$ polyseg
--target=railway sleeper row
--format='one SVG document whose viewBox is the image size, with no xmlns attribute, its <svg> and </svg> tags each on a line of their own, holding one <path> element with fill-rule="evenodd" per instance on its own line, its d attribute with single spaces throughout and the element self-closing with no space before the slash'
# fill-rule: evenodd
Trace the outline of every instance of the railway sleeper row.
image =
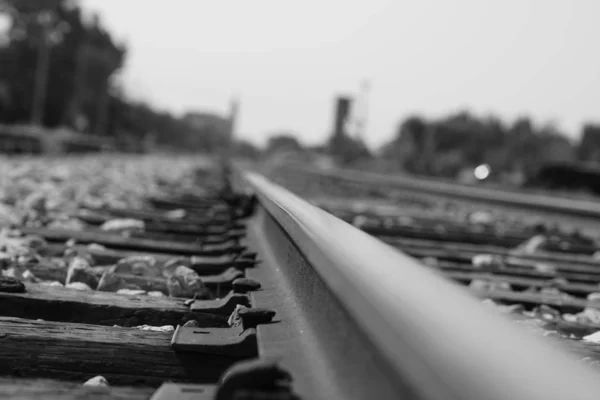
<svg viewBox="0 0 600 400">
<path fill-rule="evenodd" d="M 291 222 L 306 210 L 302 207 L 287 216 L 263 190 L 260 206 L 242 182 L 236 182 L 237 193 L 210 194 L 206 191 L 149 199 L 147 210 L 92 209 L 55 224 L 52 218 L 35 218 L 5 233 L 4 241 L 14 248 L 23 243 L 35 250 L 0 260 L 3 273 L 0 284 L 0 384 L 4 393 L 21 398 L 81 398 L 91 397 L 147 399 L 297 399 L 296 384 L 313 398 L 397 398 L 399 393 L 415 393 L 390 370 L 389 356 L 374 344 L 391 336 L 383 318 L 367 330 L 363 324 L 373 316 L 348 307 L 366 297 L 383 299 L 376 293 L 364 293 L 332 274 L 341 271 L 338 243 L 323 235 L 319 239 L 333 248 L 331 253 Z M 526 245 L 532 235 L 513 235 L 507 241 L 493 231 L 432 227 L 358 224 L 397 247 L 454 280 L 471 285 L 473 294 L 495 309 L 511 316 L 514 322 L 529 325 L 560 338 L 567 347 L 588 362 L 600 363 L 599 346 L 582 339 L 600 330 L 591 318 L 597 308 L 593 296 L 593 251 L 574 247 L 558 252 L 552 247 Z M 387 342 L 388 353 L 419 341 L 407 334 L 395 337 L 394 347 Z M 287 199 L 259 177 L 251 177 L 252 182 L 280 199 Z M 403 314 L 410 322 L 403 328 L 419 330 L 418 316 Z M 201 283 L 190 292 L 179 278 L 185 276 Z M 557 268 L 535 268 L 538 255 Z M 372 281 L 366 271 L 353 270 L 363 278 L 353 282 Z M 576 269 L 570 270 L 570 258 L 577 258 Z M 498 254 L 488 254 L 490 244 L 495 246 Z M 391 286 L 379 281 L 389 295 Z M 323 217 L 329 227 L 338 223 Z M 361 242 L 375 250 L 387 250 Z M 364 256 L 357 265 L 367 265 Z M 482 241 L 488 246 L 477 251 Z M 309 259 L 321 261 L 309 266 Z M 284 355 L 282 364 L 276 357 Z"/>
<path fill-rule="evenodd" d="M 205 196 L 194 195 L 149 199 L 149 208 L 140 210 L 98 209 L 79 212 L 60 224 L 50 216 L 4 231 L 0 239 L 0 375 L 0 398 L 72 399 L 99 396 L 109 399 L 232 399 L 239 395 L 284 399 L 297 398 L 289 386 L 290 375 L 275 362 L 259 358 L 258 326 L 272 321 L 277 313 L 272 308 L 255 308 L 251 292 L 261 289 L 261 272 L 249 272 L 258 268 L 262 260 L 247 242 L 246 221 L 253 213 L 257 200 L 251 196 L 229 192 L 225 198 L 222 193 Z M 100 227 L 117 220 L 125 229 L 107 230 Z M 143 221 L 142 230 L 138 224 L 131 227 L 131 220 Z"/>
</svg>

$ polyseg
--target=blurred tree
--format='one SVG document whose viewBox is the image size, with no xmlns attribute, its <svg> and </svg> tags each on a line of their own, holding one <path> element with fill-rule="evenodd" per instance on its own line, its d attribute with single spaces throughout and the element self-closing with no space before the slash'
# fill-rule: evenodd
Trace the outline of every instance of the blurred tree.
<svg viewBox="0 0 600 400">
<path fill-rule="evenodd" d="M 577 157 L 575 147 L 557 127 L 554 123 L 549 123 L 539 128 L 538 138 L 539 143 L 537 147 L 537 153 L 539 161 L 538 164 L 575 161 Z M 536 169 L 540 169 L 539 164 Z"/>
<path fill-rule="evenodd" d="M 213 151 L 223 146 L 224 119 L 218 116 L 193 114 L 178 118 L 166 112 L 154 109 L 146 104 L 128 99 L 118 83 L 118 76 L 125 62 L 126 48 L 115 40 L 109 31 L 103 27 L 98 16 L 85 13 L 76 0 L 0 0 L 0 13 L 6 22 L 0 49 L 0 123 L 22 123 L 32 120 L 48 127 L 66 126 L 79 131 L 115 137 L 121 150 L 142 151 L 146 137 L 154 134 L 158 145 L 169 145 L 190 150 Z"/>
<path fill-rule="evenodd" d="M 411 172 L 418 172 L 420 160 L 420 156 L 423 152 L 425 148 L 425 136 L 428 126 L 426 121 L 421 116 L 410 116 L 398 125 L 394 138 L 388 143 L 384 145 L 380 151 L 383 157 L 391 166 L 395 166 L 399 169 Z"/>
<path fill-rule="evenodd" d="M 493 171 L 498 173 L 520 171 L 530 175 L 535 173 L 542 164 L 554 161 L 567 161 L 575 158 L 574 147 L 556 126 L 549 123 L 537 128 L 529 118 L 518 118 L 509 128 L 496 117 L 490 116 L 479 118 L 466 112 L 461 112 L 433 122 L 425 120 L 417 116 L 410 116 L 401 123 L 394 138 L 380 149 L 381 158 L 389 161 L 387 165 L 393 165 L 412 173 L 451 177 L 455 177 L 461 169 L 484 163 L 490 164 Z M 593 129 L 588 129 L 590 140 L 594 136 Z"/>
<path fill-rule="evenodd" d="M 249 141 L 241 140 L 237 140 L 234 144 L 234 154 L 239 157 L 255 160 L 260 156 L 261 150 L 256 146 Z"/>
<path fill-rule="evenodd" d="M 86 23 L 77 2 L 69 0 L 2 0 L 0 11 L 11 19 L 7 45 L 0 48 L 0 82 L 8 86 L 8 96 L 10 100 L 0 116 L 0 122 L 25 122 L 31 119 L 51 128 L 60 125 L 75 126 L 80 114 L 89 121 L 91 126 L 102 126 L 107 105 L 106 101 L 111 79 L 122 67 L 125 56 L 125 48 L 114 41 L 110 34 L 101 26 L 97 17 L 90 23 Z"/>
</svg>

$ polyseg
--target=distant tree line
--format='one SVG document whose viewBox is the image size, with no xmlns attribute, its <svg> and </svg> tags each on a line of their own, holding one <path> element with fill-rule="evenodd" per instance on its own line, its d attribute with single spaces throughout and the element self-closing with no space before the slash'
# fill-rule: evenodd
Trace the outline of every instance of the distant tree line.
<svg viewBox="0 0 600 400">
<path fill-rule="evenodd" d="M 112 138 L 124 149 L 135 149 L 150 138 L 160 145 L 189 150 L 218 151 L 227 145 L 229 125 L 227 118 L 207 113 L 190 113 L 178 116 L 129 98 L 120 83 L 119 77 L 127 58 L 127 47 L 116 40 L 96 16 L 85 14 L 76 0 L 0 0 L 0 18 L 10 21 L 7 32 L 0 32 L 0 124 L 32 124 L 51 128 L 64 127 L 92 135 Z M 600 125 L 587 124 L 578 143 L 571 142 L 554 124 L 536 124 L 526 117 L 509 124 L 495 117 L 477 117 L 464 111 L 435 121 L 416 115 L 407 118 L 399 124 L 390 141 L 375 152 L 369 150 L 363 141 L 340 130 L 331 134 L 321 145 L 307 149 L 312 152 L 332 155 L 341 165 L 382 165 L 388 170 L 440 176 L 455 177 L 461 169 L 483 163 L 490 164 L 494 171 L 505 172 L 520 171 L 529 175 L 546 162 L 574 160 L 600 162 Z M 247 141 L 237 141 L 233 149 L 237 155 L 254 158 L 279 151 L 307 151 L 294 132 L 274 132 L 264 150 Z"/>
<path fill-rule="evenodd" d="M 9 22 L 8 31 L 0 34 L 0 124 L 33 124 L 50 128 L 63 127 L 90 134 L 114 138 L 123 148 L 133 148 L 151 136 L 159 144 L 189 149 L 213 150 L 225 145 L 227 135 L 221 135 L 228 122 L 222 117 L 218 124 L 214 124 L 215 115 L 204 116 L 213 124 L 198 123 L 198 118 L 179 117 L 162 110 L 156 110 L 145 103 L 130 100 L 119 83 L 119 75 L 126 61 L 127 50 L 125 45 L 118 42 L 102 24 L 97 16 L 87 16 L 75 0 L 0 0 L 0 17 Z"/>
<path fill-rule="evenodd" d="M 586 124 L 583 128 L 580 140 L 571 140 L 552 123 L 536 124 L 530 118 L 522 117 L 509 124 L 494 116 L 478 117 L 466 112 L 461 112 L 436 120 L 430 120 L 417 115 L 410 116 L 399 123 L 393 137 L 380 148 L 373 152 L 369 150 L 363 141 L 343 133 L 331 134 L 329 139 L 316 151 L 334 156 L 340 164 L 354 166 L 363 165 L 388 171 L 402 171 L 415 174 L 455 178 L 463 168 L 470 168 L 485 163 L 497 174 L 521 173 L 526 177 L 536 174 L 540 167 L 551 163 L 576 161 L 600 163 L 600 125 Z M 279 149 L 292 150 L 303 150 L 304 148 L 293 133 L 281 133 L 272 136 L 267 146 L 269 153 Z"/>
<path fill-rule="evenodd" d="M 398 169 L 413 173 L 438 176 L 455 177 L 462 168 L 475 166 L 482 163 L 489 164 L 495 172 L 521 172 L 526 176 L 530 176 L 546 163 L 575 161 L 596 162 L 600 161 L 600 126 L 585 124 L 580 142 L 572 141 L 552 123 L 536 125 L 528 118 L 519 118 L 513 124 L 508 124 L 495 117 L 478 118 L 466 112 L 462 112 L 440 120 L 430 121 L 418 116 L 411 116 L 400 123 L 394 136 L 381 150 L 380 154 L 383 160 L 394 165 Z"/>
</svg>

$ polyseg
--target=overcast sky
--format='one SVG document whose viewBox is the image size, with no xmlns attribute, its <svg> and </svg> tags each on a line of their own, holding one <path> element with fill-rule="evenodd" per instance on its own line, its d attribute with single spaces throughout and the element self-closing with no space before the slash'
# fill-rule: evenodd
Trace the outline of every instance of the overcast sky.
<svg viewBox="0 0 600 400">
<path fill-rule="evenodd" d="M 583 120 L 600 121 L 600 1 L 596 0 L 388 0 L 168 0 L 82 0 L 86 7 L 100 12 L 104 23 L 129 45 L 130 52 L 124 78 L 129 92 L 155 105 L 179 113 L 191 109 L 226 112 L 232 95 L 240 95 L 241 103 L 238 130 L 240 135 L 260 143 L 273 131 L 293 129 L 306 144 L 322 141 L 332 128 L 333 97 L 339 92 L 352 94 L 358 91 L 363 77 L 371 81 L 366 139 L 370 146 L 376 146 L 389 139 L 401 117 L 415 112 L 434 118 L 465 108 L 480 114 L 492 112 L 510 120 L 521 114 L 530 114 L 538 123 L 554 120 L 572 137 L 578 135 Z"/>
</svg>

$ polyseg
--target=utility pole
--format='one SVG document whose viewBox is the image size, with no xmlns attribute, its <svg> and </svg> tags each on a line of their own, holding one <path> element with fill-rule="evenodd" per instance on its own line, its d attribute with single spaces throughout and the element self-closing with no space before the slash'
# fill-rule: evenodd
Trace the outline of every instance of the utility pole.
<svg viewBox="0 0 600 400">
<path fill-rule="evenodd" d="M 47 86 L 50 62 L 50 43 L 48 30 L 53 16 L 48 12 L 43 12 L 38 16 L 37 21 L 40 26 L 40 39 L 38 47 L 37 62 L 35 74 L 35 78 L 32 109 L 31 122 L 34 125 L 42 125 L 43 123 L 46 98 Z"/>
<path fill-rule="evenodd" d="M 228 119 L 228 129 L 226 141 L 226 145 L 224 153 L 224 157 L 227 162 L 230 162 L 234 152 L 235 144 L 235 134 L 236 126 L 239 110 L 239 98 L 235 97 L 231 99 L 230 108 L 230 113 Z"/>
<path fill-rule="evenodd" d="M 356 139 L 363 140 L 364 138 L 368 116 L 368 96 L 371 86 L 369 79 L 364 79 L 361 84 L 360 93 L 360 101 L 362 110 L 361 111 L 362 115 L 359 115 L 356 121 Z"/>
</svg>

